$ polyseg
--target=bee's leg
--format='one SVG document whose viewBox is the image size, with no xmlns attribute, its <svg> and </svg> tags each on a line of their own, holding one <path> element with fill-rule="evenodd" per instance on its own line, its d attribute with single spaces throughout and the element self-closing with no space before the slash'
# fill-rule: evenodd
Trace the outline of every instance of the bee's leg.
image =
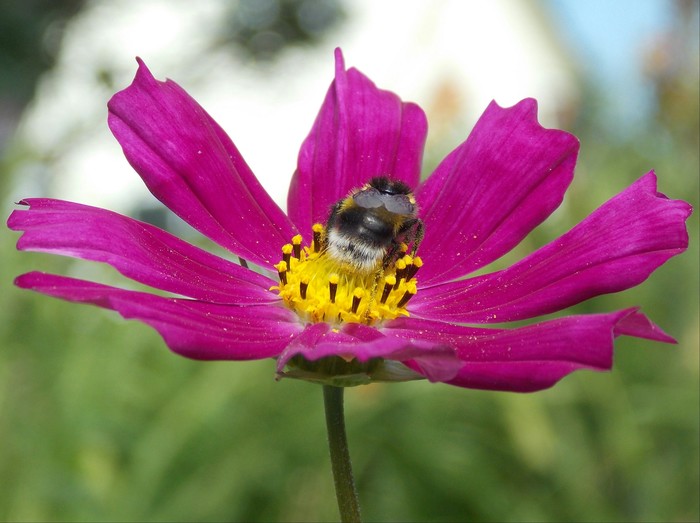
<svg viewBox="0 0 700 523">
<path fill-rule="evenodd" d="M 407 243 L 412 243 L 411 255 L 415 255 L 421 242 L 424 237 L 424 224 L 422 220 L 416 218 L 407 221 L 400 227 L 398 234 L 404 237 Z"/>
<path fill-rule="evenodd" d="M 424 237 L 424 224 L 422 220 L 416 218 L 415 225 L 415 235 L 413 239 L 413 244 L 412 253 L 414 257 L 417 252 L 418 248 Z"/>
<path fill-rule="evenodd" d="M 377 293 L 378 287 L 379 282 L 383 274 L 386 267 L 383 265 L 378 267 L 375 273 L 373 282 L 365 315 L 365 321 L 369 326 L 371 323 L 370 312 L 375 301 Z"/>
<path fill-rule="evenodd" d="M 383 258 L 382 267 L 382 271 L 386 270 L 390 266 L 393 261 L 395 261 L 396 255 L 400 248 L 400 243 L 394 240 L 393 239 L 391 245 L 389 248 Z"/>
</svg>

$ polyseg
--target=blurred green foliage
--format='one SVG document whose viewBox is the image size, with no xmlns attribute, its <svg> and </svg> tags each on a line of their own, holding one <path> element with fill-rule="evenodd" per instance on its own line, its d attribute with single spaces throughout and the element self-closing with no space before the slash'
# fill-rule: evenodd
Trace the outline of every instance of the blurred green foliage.
<svg viewBox="0 0 700 523">
<path fill-rule="evenodd" d="M 340 0 L 240 0 L 235 3 L 231 3 L 228 10 L 226 29 L 221 39 L 220 45 L 233 45 L 244 56 L 253 60 L 272 60 L 284 49 L 290 46 L 315 44 L 331 29 L 343 19 L 344 13 Z"/>
<path fill-rule="evenodd" d="M 0 99 L 10 98 L 20 103 L 27 103 L 33 94 L 35 83 L 41 72 L 52 65 L 63 33 L 62 26 L 65 20 L 78 11 L 84 2 L 83 0 L 3 0 L 0 16 L 0 89 Z"/>
<path fill-rule="evenodd" d="M 103 310 L 68 304 L 13 288 L 10 281 L 18 274 L 34 268 L 76 275 L 87 265 L 47 256 L 13 252 L 17 235 L 6 230 L 0 235 L 3 255 L 0 274 L 0 521 L 329 521 L 337 518 L 323 419 L 321 388 L 293 380 L 274 382 L 274 362 L 195 362 L 171 355 L 152 329 Z M 576 307 L 575 312 L 607 311 L 637 304 L 680 342 L 672 347 L 627 338 L 619 339 L 613 373 L 578 372 L 548 391 L 526 395 L 470 391 L 424 382 L 360 387 L 346 391 L 346 414 L 357 485 L 367 521 L 698 521 L 700 408 L 698 345 L 698 218 L 690 219 L 691 250 L 667 263 L 640 287 L 615 295 L 600 297 Z M 658 170 L 661 192 L 698 204 L 698 118 L 697 109 L 675 112 L 690 120 L 678 124 L 658 119 L 626 140 L 602 135 L 594 120 L 579 121 L 575 130 L 583 143 L 576 179 L 557 218 L 537 229 L 513 256 L 518 256 L 555 237 L 651 168 Z M 659 115 L 667 114 L 676 97 L 660 98 Z M 2 180 L 10 175 L 11 166 L 5 165 Z M 594 105 L 594 97 L 584 102 L 584 109 Z"/>
</svg>

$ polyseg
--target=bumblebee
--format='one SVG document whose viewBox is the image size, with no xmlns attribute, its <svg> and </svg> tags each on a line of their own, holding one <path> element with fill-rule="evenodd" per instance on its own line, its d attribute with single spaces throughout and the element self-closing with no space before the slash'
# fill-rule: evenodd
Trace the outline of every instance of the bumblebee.
<svg viewBox="0 0 700 523">
<path fill-rule="evenodd" d="M 324 249 L 327 255 L 341 264 L 361 273 L 375 272 L 388 268 L 401 254 L 401 244 L 412 245 L 412 255 L 416 252 L 424 234 L 424 224 L 417 216 L 418 209 L 414 195 L 410 187 L 403 182 L 384 176 L 373 178 L 365 185 L 355 190 L 332 206 L 325 230 Z"/>
</svg>

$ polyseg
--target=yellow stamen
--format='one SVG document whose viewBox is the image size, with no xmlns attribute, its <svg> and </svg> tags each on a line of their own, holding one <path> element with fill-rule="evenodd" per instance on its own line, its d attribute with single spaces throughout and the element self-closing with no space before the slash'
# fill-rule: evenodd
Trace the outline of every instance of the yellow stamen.
<svg viewBox="0 0 700 523">
<path fill-rule="evenodd" d="M 408 247 L 401 245 L 398 260 L 385 266 L 380 264 L 375 271 L 359 271 L 330 256 L 323 246 L 326 237 L 324 227 L 316 223 L 313 227 L 313 240 L 310 246 L 302 247 L 302 237 L 298 235 L 282 248 L 282 261 L 276 265 L 281 284 L 272 288 L 277 291 L 288 307 L 295 311 L 303 322 L 330 322 L 334 329 L 343 323 L 364 323 L 370 325 L 408 315 L 405 305 L 417 291 L 417 283 L 413 276 L 422 263 L 419 258 L 408 255 Z"/>
<path fill-rule="evenodd" d="M 287 284 L 287 277 L 286 279 L 288 265 L 286 261 L 282 261 L 275 265 L 275 267 L 278 271 L 278 275 L 281 283 L 283 286 Z"/>
<path fill-rule="evenodd" d="M 291 255 L 293 248 L 291 244 L 286 244 L 282 246 L 283 260 L 287 265 L 289 267 Z"/>
<path fill-rule="evenodd" d="M 402 297 L 397 304 L 398 307 L 402 307 L 406 305 L 409 300 L 417 293 L 417 289 L 415 284 L 408 283 L 410 284 L 407 287 L 406 291 Z"/>
<path fill-rule="evenodd" d="M 364 290 L 358 287 L 356 287 L 353 294 L 352 313 L 355 314 L 357 313 L 361 300 L 364 295 Z"/>
<path fill-rule="evenodd" d="M 331 303 L 335 303 L 336 293 L 337 295 L 337 289 L 339 281 L 339 276 L 336 274 L 331 274 L 329 281 L 329 294 Z"/>
<path fill-rule="evenodd" d="M 395 277 L 397 278 L 393 288 L 397 288 L 401 281 L 405 278 L 407 265 L 403 259 L 398 259 L 395 265 L 396 270 Z"/>
<path fill-rule="evenodd" d="M 423 264 L 422 260 L 420 257 L 416 256 L 413 260 L 413 261 L 412 265 L 408 269 L 406 275 L 406 279 L 408 280 L 412 279 Z"/>
<path fill-rule="evenodd" d="M 322 224 L 317 223 L 312 226 L 313 238 L 313 252 L 320 252 L 321 248 L 321 239 L 324 229 Z"/>
<path fill-rule="evenodd" d="M 384 280 L 385 282 L 382 294 L 380 301 L 384 305 L 391 291 L 393 290 L 394 286 L 397 282 L 396 276 L 386 276 Z"/>
<path fill-rule="evenodd" d="M 301 247 L 302 237 L 299 233 L 292 238 L 293 250 L 293 252 L 294 258 L 299 259 L 301 254 Z"/>
</svg>

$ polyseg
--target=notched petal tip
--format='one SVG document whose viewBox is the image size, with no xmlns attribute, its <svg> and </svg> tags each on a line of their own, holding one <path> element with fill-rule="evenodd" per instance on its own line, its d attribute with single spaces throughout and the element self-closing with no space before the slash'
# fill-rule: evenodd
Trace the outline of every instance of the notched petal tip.
<svg viewBox="0 0 700 523">
<path fill-rule="evenodd" d="M 141 81 L 145 81 L 151 83 L 156 83 L 158 82 L 153 75 L 143 59 L 136 57 L 136 60 L 138 65 L 136 74 L 134 79 L 134 83 Z"/>
<path fill-rule="evenodd" d="M 567 131 L 558 128 L 546 127 L 539 121 L 539 105 L 537 100 L 533 98 L 525 98 L 511 106 L 501 106 L 497 101 L 493 100 L 484 112 L 485 115 L 489 110 L 496 110 L 500 111 L 509 118 L 525 121 L 530 121 L 534 126 L 534 130 L 544 131 L 553 135 L 557 135 L 563 140 L 568 143 L 567 155 L 573 154 L 576 159 L 580 148 L 580 141 L 577 136 Z"/>
<path fill-rule="evenodd" d="M 6 221 L 6 225 L 9 229 L 14 231 L 19 230 L 16 226 L 16 222 L 18 217 L 18 213 L 21 213 L 27 210 L 27 208 L 31 205 L 27 199 L 23 199 L 13 203 L 18 206 L 20 206 L 23 208 L 13 210 L 8 217 Z"/>
<path fill-rule="evenodd" d="M 637 186 L 642 188 L 644 192 L 646 192 L 658 199 L 665 201 L 657 203 L 665 206 L 666 212 L 671 213 L 677 213 L 676 217 L 682 224 L 683 230 L 677 248 L 681 248 L 681 252 L 687 249 L 689 242 L 687 227 L 684 223 L 693 213 L 693 209 L 692 205 L 684 200 L 670 198 L 658 190 L 658 178 L 654 170 L 652 169 L 636 181 L 630 188 Z"/>
<path fill-rule="evenodd" d="M 498 103 L 495 99 L 490 102 L 489 106 L 495 105 L 498 109 L 506 111 L 513 110 L 521 111 L 525 115 L 535 119 L 537 118 L 538 108 L 538 101 L 534 98 L 529 97 L 521 100 L 510 106 L 502 105 Z"/>
<path fill-rule="evenodd" d="M 143 59 L 137 56 L 135 58 L 138 68 L 130 85 L 112 95 L 107 104 L 109 115 L 109 122 L 111 128 L 111 120 L 115 112 L 119 112 L 120 108 L 118 105 L 122 99 L 124 99 L 128 96 L 128 92 L 141 85 L 145 87 L 156 85 L 158 82 L 153 75 Z"/>
<path fill-rule="evenodd" d="M 639 306 L 621 311 L 619 319 L 613 326 L 613 335 L 616 337 L 623 335 L 656 341 L 669 344 L 678 344 L 677 340 L 663 331 L 660 327 L 653 322 L 644 314 L 639 311 Z"/>
<path fill-rule="evenodd" d="M 663 199 L 670 199 L 666 195 L 658 191 L 658 177 L 654 169 L 650 169 L 647 173 L 643 175 L 639 181 L 640 184 L 644 184 L 646 188 L 648 186 L 649 191 L 654 193 L 656 197 Z"/>
<path fill-rule="evenodd" d="M 530 119 L 540 129 L 545 131 L 554 132 L 563 136 L 568 136 L 571 145 L 577 153 L 580 147 L 580 141 L 576 136 L 569 132 L 560 129 L 547 127 L 543 126 L 539 119 L 539 105 L 537 100 L 533 98 L 525 98 L 511 106 L 505 107 L 500 106 L 495 100 L 491 103 L 507 113 L 511 112 L 513 115 L 523 119 Z"/>
<path fill-rule="evenodd" d="M 340 73 L 341 74 L 345 72 L 345 68 L 344 57 L 342 51 L 340 47 L 336 47 L 334 51 L 335 65 L 335 71 L 336 79 Z"/>
<path fill-rule="evenodd" d="M 673 203 L 682 207 L 685 213 L 686 220 L 692 213 L 693 209 L 692 205 L 684 200 L 670 198 L 666 195 L 658 190 L 658 178 L 656 174 L 654 169 L 652 169 L 641 178 L 647 178 L 651 181 L 650 184 L 651 189 L 655 194 L 658 198 L 668 200 Z"/>
</svg>

